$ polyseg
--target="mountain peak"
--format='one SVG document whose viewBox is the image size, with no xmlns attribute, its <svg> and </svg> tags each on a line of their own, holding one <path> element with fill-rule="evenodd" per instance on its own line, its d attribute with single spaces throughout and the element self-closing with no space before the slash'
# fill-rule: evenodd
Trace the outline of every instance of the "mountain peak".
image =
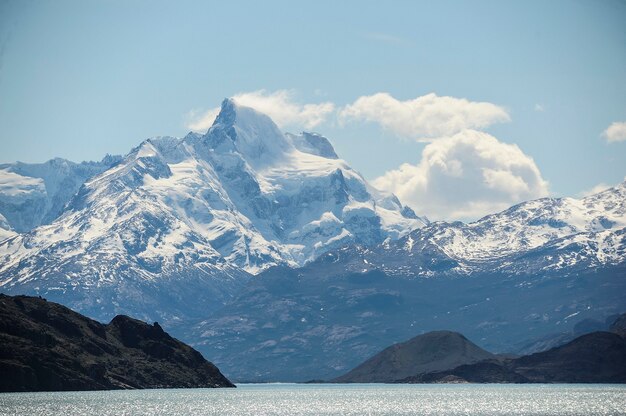
<svg viewBox="0 0 626 416">
<path fill-rule="evenodd" d="M 293 145 L 284 135 L 270 117 L 249 107 L 239 105 L 233 98 L 227 98 L 222 102 L 221 109 L 213 125 L 204 137 L 204 142 L 215 150 L 221 150 L 229 152 L 236 150 L 250 163 L 255 166 L 269 162 L 281 157 L 284 153 L 293 149 Z"/>
<path fill-rule="evenodd" d="M 237 105 L 232 98 L 226 98 L 222 101 L 220 111 L 213 124 L 213 126 L 218 125 L 230 126 L 234 125 L 236 119 L 237 109 Z"/>
<path fill-rule="evenodd" d="M 219 127 L 223 128 L 238 127 L 241 129 L 263 126 L 277 131 L 282 135 L 279 129 L 269 116 L 250 107 L 241 105 L 232 98 L 226 98 L 222 101 L 220 110 L 211 128 Z"/>
</svg>

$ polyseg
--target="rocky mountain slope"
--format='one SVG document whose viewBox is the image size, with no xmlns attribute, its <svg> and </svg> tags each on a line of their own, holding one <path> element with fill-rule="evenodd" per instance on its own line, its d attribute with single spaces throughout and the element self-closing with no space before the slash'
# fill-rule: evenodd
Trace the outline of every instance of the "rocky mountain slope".
<svg viewBox="0 0 626 416">
<path fill-rule="evenodd" d="M 234 387 L 213 364 L 207 361 L 196 351 L 165 333 L 156 322 L 152 325 L 124 316 L 117 316 L 107 325 L 94 321 L 57 304 L 33 297 L 0 295 L 0 391 L 40 391 L 166 388 Z"/>
<path fill-rule="evenodd" d="M 0 290 L 9 293 L 39 294 L 60 301 L 94 317 L 107 320 L 115 313 L 127 313 L 146 319 L 176 320 L 209 312 L 220 306 L 247 281 L 250 275 L 277 264 L 299 266 L 329 250 L 351 243 L 374 245 L 388 238 L 396 239 L 426 223 L 392 196 L 383 194 L 371 188 L 361 176 L 336 155 L 327 139 L 316 134 L 284 135 L 267 116 L 226 99 L 214 124 L 205 135 L 191 133 L 184 138 L 160 137 L 143 142 L 111 168 L 87 180 L 73 197 L 61 215 L 51 223 L 0 242 Z"/>
<path fill-rule="evenodd" d="M 334 379 L 333 382 L 342 383 L 387 383 L 408 377 L 412 375 L 452 369 L 465 364 L 471 364 L 489 359 L 496 359 L 494 355 L 482 349 L 458 333 L 447 331 L 434 331 L 388 347 L 345 374 Z"/>
<path fill-rule="evenodd" d="M 624 338 L 626 338 L 626 313 L 624 313 L 617 317 L 614 322 L 613 322 L 609 328 L 609 331 L 615 333 Z"/>
<path fill-rule="evenodd" d="M 602 331 L 610 331 L 616 320 L 619 314 L 613 314 L 608 316 L 605 320 L 590 319 L 588 318 L 580 320 L 569 331 L 550 334 L 545 335 L 538 338 L 521 340 L 518 344 L 511 352 L 520 355 L 527 355 L 548 350 L 565 344 L 582 335 L 593 332 Z"/>
<path fill-rule="evenodd" d="M 361 273 L 327 274 L 321 263 L 315 262 L 301 269 L 275 268 L 263 273 L 250 282 L 234 300 L 218 311 L 192 326 L 177 329 L 177 334 L 213 360 L 231 378 L 237 381 L 305 381 L 315 379 L 332 379 L 346 372 L 392 343 L 406 340 L 417 333 L 447 329 L 465 334 L 482 348 L 497 353 L 506 353 L 516 350 L 520 342 L 572 328 L 582 319 L 598 319 L 626 309 L 626 279 L 626 266 L 606 268 L 568 275 L 551 274 L 510 276 L 500 273 L 465 276 L 444 276 L 433 278 L 407 278 L 392 276 L 377 270 Z"/>
</svg>

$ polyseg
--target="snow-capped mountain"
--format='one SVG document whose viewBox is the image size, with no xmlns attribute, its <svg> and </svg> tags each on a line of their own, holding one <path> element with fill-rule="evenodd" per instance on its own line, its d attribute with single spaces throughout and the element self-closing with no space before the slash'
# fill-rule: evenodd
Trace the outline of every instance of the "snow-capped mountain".
<svg viewBox="0 0 626 416">
<path fill-rule="evenodd" d="M 503 263 L 498 267 L 507 268 L 511 265 L 501 260 L 513 257 L 516 261 L 523 255 L 534 255 L 545 252 L 545 256 L 542 260 L 546 268 L 558 269 L 568 266 L 572 266 L 581 261 L 592 262 L 587 265 L 615 264 L 626 261 L 626 255 L 623 236 L 626 225 L 626 181 L 614 187 L 582 199 L 566 198 L 546 198 L 522 203 L 502 212 L 485 217 L 474 223 L 465 225 L 456 223 L 437 226 L 438 230 L 433 233 L 432 240 L 449 256 L 468 265 L 478 265 L 495 262 Z"/>
<path fill-rule="evenodd" d="M 383 241 L 387 237 L 395 239 L 424 224 L 410 209 L 403 207 L 394 195 L 384 195 L 369 186 L 362 176 L 337 157 L 328 140 L 317 134 L 283 135 L 269 118 L 249 108 L 239 107 L 231 100 L 226 100 L 213 126 L 204 136 L 191 135 L 183 140 L 201 160 L 208 162 L 218 195 L 225 195 L 224 206 L 231 206 L 242 216 L 228 219 L 216 218 L 205 227 L 216 248 L 230 261 L 254 273 L 275 264 L 301 265 L 330 249 L 355 242 L 369 244 Z"/>
<path fill-rule="evenodd" d="M 30 231 L 37 226 L 50 223 L 60 215 L 65 206 L 86 180 L 108 169 L 121 160 L 120 156 L 107 156 L 99 162 L 88 162 L 76 163 L 60 158 L 56 158 L 40 164 L 31 164 L 19 162 L 0 165 L 0 240 L 13 235 Z"/>
<path fill-rule="evenodd" d="M 278 264 L 300 266 L 329 250 L 353 243 L 374 245 L 388 239 L 397 239 L 426 223 L 392 196 L 378 192 L 336 155 L 328 140 L 317 134 L 284 135 L 267 116 L 226 99 L 214 124 L 205 135 L 190 133 L 185 138 L 161 137 L 145 140 L 115 165 L 85 182 L 56 220 L 25 233 L 13 236 L 0 243 L 0 288 L 11 293 L 41 293 L 96 316 L 122 311 L 148 319 L 151 312 L 167 319 L 185 314 L 184 309 L 210 310 L 220 305 L 248 276 Z M 201 293 L 201 305 L 190 306 L 185 293 Z M 168 296 L 176 298 L 173 306 L 163 299 Z"/>
<path fill-rule="evenodd" d="M 185 138 L 161 137 L 146 140 L 123 157 L 109 157 L 98 163 L 77 164 L 56 160 L 39 166 L 3 165 L 0 170 L 0 254 L 0 291 L 11 294 L 40 294 L 102 321 L 120 313 L 160 322 L 201 349 L 230 371 L 250 370 L 254 373 L 232 373 L 248 380 L 299 380 L 335 376 L 393 341 L 410 338 L 420 331 L 447 328 L 469 334 L 486 348 L 505 352 L 524 337 L 538 337 L 572 327 L 576 319 L 597 319 L 626 310 L 624 271 L 626 267 L 626 182 L 585 199 L 547 198 L 526 202 L 468 224 L 426 221 L 392 196 L 375 190 L 337 155 L 328 140 L 317 133 L 283 134 L 267 116 L 225 99 L 220 113 L 206 134 L 189 133 Z"/>
<path fill-rule="evenodd" d="M 223 308 L 187 330 L 183 337 L 210 357 L 232 378 L 253 381 L 301 381 L 332 378 L 371 356 L 389 344 L 429 330 L 452 329 L 467 334 L 485 348 L 499 352 L 511 352 L 527 340 L 571 330 L 576 323 L 587 319 L 603 321 L 606 317 L 626 311 L 626 182 L 615 187 L 584 199 L 548 198 L 527 202 L 469 224 L 437 222 L 422 227 L 395 241 L 388 240 L 376 246 L 352 245 L 329 251 L 297 270 L 279 266 L 265 271 L 247 285 L 237 297 Z"/>
<path fill-rule="evenodd" d="M 396 241 L 386 241 L 377 246 L 348 246 L 324 254 L 318 261 L 336 265 L 337 270 L 365 271 L 379 269 L 393 275 L 414 276 L 432 276 L 444 273 L 465 275 L 480 272 L 527 273 L 534 272 L 563 271 L 621 264 L 626 263 L 626 181 L 616 186 L 596 194 L 581 199 L 569 198 L 544 198 L 521 203 L 501 212 L 487 216 L 468 224 L 460 222 L 434 222 L 413 231 Z"/>
</svg>

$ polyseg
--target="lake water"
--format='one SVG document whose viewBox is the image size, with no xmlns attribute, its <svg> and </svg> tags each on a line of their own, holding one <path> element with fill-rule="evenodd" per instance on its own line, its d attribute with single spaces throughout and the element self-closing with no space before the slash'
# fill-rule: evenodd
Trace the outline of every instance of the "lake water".
<svg viewBox="0 0 626 416">
<path fill-rule="evenodd" d="M 626 415 L 626 385 L 407 385 L 363 384 L 336 385 L 294 384 L 244 384 L 235 389 L 177 389 L 89 392 L 19 393 L 0 394 L 0 415 L 210 415 L 443 415 Z"/>
</svg>

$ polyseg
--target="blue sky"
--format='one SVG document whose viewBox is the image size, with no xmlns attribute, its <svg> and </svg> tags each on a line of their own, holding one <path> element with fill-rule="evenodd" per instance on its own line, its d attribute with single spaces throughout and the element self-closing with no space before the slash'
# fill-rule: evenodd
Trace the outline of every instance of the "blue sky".
<svg viewBox="0 0 626 416">
<path fill-rule="evenodd" d="M 388 189 L 435 217 L 473 218 L 519 200 L 546 195 L 577 195 L 600 184 L 616 184 L 626 176 L 626 142 L 621 124 L 616 125 L 611 141 L 602 133 L 614 123 L 626 122 L 626 1 L 468 1 L 416 2 L 318 1 L 314 2 L 68 1 L 0 1 L 0 162 L 38 162 L 57 156 L 73 160 L 100 159 L 105 153 L 124 153 L 147 137 L 158 135 L 182 136 L 208 111 L 218 106 L 222 98 L 238 95 L 279 105 L 292 104 L 297 116 L 286 116 L 282 128 L 296 131 L 307 126 L 329 137 L 340 155 L 367 178 Z M 455 128 L 434 130 L 425 138 L 423 125 L 406 121 L 415 111 L 425 116 L 426 124 L 439 120 L 445 124 L 456 118 L 454 110 L 470 118 Z M 304 115 L 304 104 L 332 104 L 320 122 L 314 123 Z M 505 117 L 470 109 L 460 99 L 492 105 L 505 112 Z M 420 100 L 410 107 L 408 102 L 432 93 L 438 98 L 425 114 Z M 447 199 L 440 194 L 460 189 L 470 191 L 463 201 Z M 382 120 L 381 108 L 389 104 L 404 114 Z M 370 97 L 385 92 L 388 101 L 366 100 L 355 106 L 358 97 Z M 444 207 L 455 202 L 466 208 L 452 212 Z M 503 160 L 484 159 L 485 151 Z"/>
</svg>

